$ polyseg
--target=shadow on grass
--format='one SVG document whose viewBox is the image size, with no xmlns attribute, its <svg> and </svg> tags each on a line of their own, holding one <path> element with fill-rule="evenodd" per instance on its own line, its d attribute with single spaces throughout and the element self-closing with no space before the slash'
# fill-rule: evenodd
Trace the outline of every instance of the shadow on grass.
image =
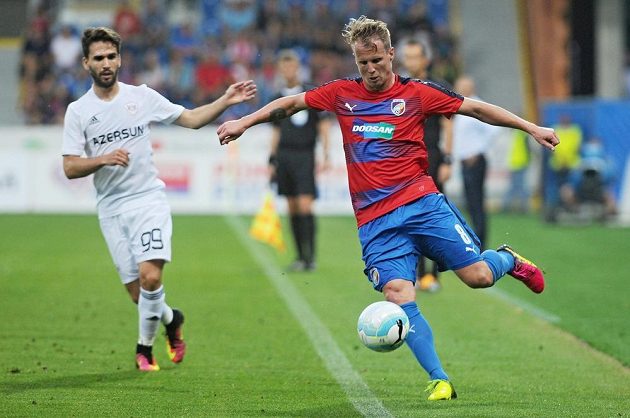
<svg viewBox="0 0 630 418">
<path fill-rule="evenodd" d="M 65 376 L 53 377 L 46 377 L 24 381 L 6 382 L 0 383 L 0 393 L 8 395 L 31 390 L 71 388 L 79 388 L 96 387 L 103 383 L 110 385 L 114 382 L 136 379 L 144 375 L 135 370 L 124 370 L 126 371 L 111 372 L 92 374 L 86 374 Z M 16 376 L 16 380 L 20 377 Z"/>
<path fill-rule="evenodd" d="M 490 416 L 496 413 L 497 404 L 494 402 L 463 402 L 459 400 L 432 402 L 423 399 L 408 404 L 396 409 L 396 413 L 391 410 L 390 411 L 395 417 L 399 413 L 403 416 L 416 416 L 421 413 L 424 416 L 447 417 L 472 416 Z M 308 408 L 294 408 L 296 409 L 273 407 L 241 410 L 233 415 L 231 412 L 225 416 L 262 416 L 285 417 L 309 417 L 318 418 L 361 417 L 364 415 L 358 411 L 348 402 L 337 402 L 328 404 L 324 406 L 316 406 Z M 505 410 L 509 410 L 510 403 L 507 401 Z M 523 416 L 527 416 L 526 412 Z"/>
<path fill-rule="evenodd" d="M 339 402 L 335 403 L 331 403 L 325 406 L 305 408 L 298 408 L 292 409 L 287 407 L 286 409 L 282 408 L 281 410 L 276 407 L 266 408 L 248 409 L 240 411 L 241 414 L 248 416 L 262 416 L 285 417 L 304 417 L 323 418 L 328 417 L 332 418 L 347 417 L 362 417 L 363 415 L 353 408 L 351 404 L 347 402 Z"/>
</svg>

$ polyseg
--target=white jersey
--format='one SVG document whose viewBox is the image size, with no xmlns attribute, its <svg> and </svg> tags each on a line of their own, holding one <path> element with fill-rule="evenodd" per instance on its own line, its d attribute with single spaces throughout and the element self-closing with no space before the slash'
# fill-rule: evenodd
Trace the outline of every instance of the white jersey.
<svg viewBox="0 0 630 418">
<path fill-rule="evenodd" d="M 152 160 L 152 149 L 149 137 L 151 122 L 161 122 L 169 124 L 176 120 L 184 110 L 182 106 L 174 104 L 146 85 L 134 86 L 118 82 L 119 91 L 116 97 L 110 101 L 104 101 L 97 97 L 93 88 L 80 98 L 68 106 L 65 116 L 62 155 L 80 156 L 84 153 L 90 158 L 110 153 L 120 148 L 129 151 L 129 163 L 128 167 L 116 166 L 105 166 L 94 172 L 94 183 L 97 193 L 97 203 L 99 218 L 113 216 L 129 210 L 166 200 L 164 192 L 164 184 L 157 176 L 158 172 Z"/>
</svg>

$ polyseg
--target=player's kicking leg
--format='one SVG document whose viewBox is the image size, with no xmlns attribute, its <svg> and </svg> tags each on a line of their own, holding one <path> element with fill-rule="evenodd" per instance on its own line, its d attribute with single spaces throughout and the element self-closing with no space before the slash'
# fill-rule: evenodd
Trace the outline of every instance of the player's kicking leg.
<svg viewBox="0 0 630 418">
<path fill-rule="evenodd" d="M 536 293 L 541 293 L 544 289 L 545 285 L 544 276 L 542 270 L 529 260 L 525 258 L 512 249 L 509 245 L 505 244 L 497 248 L 497 252 L 508 252 L 514 259 L 514 267 L 507 273 L 511 276 L 521 281 L 531 290 Z"/>
<path fill-rule="evenodd" d="M 482 253 L 480 257 L 482 261 L 474 263 L 460 269 L 454 270 L 458 277 L 469 286 L 473 288 L 483 288 L 492 286 L 505 275 L 508 274 L 525 284 L 531 290 L 536 293 L 540 293 L 544 290 L 545 284 L 544 276 L 542 270 L 533 263 L 514 251 L 512 248 L 506 245 L 502 245 L 498 250 L 487 250 Z"/>
</svg>

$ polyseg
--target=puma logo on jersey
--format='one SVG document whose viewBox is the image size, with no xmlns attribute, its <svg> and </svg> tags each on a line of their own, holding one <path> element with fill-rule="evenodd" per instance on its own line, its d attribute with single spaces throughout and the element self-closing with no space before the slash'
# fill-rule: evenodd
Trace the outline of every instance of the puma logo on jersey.
<svg viewBox="0 0 630 418">
<path fill-rule="evenodd" d="M 472 247 L 466 247 L 466 252 L 474 252 L 474 253 L 476 252 L 474 248 Z"/>
<path fill-rule="evenodd" d="M 352 113 L 353 111 L 353 109 L 358 105 L 350 105 L 350 104 L 346 102 L 345 105 L 345 107 L 349 109 Z"/>
</svg>

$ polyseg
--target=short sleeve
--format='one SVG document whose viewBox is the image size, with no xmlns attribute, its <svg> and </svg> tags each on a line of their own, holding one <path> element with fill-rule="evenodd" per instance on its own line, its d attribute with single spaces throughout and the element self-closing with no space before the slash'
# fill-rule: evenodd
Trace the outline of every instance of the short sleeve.
<svg viewBox="0 0 630 418">
<path fill-rule="evenodd" d="M 428 81 L 424 81 L 417 83 L 417 88 L 420 89 L 420 96 L 422 100 L 422 106 L 424 114 L 439 114 L 450 118 L 455 113 L 459 110 L 463 101 L 463 96 L 446 88 L 439 84 Z"/>
<path fill-rule="evenodd" d="M 336 81 L 333 81 L 307 91 L 305 94 L 305 101 L 308 107 L 318 110 L 334 111 L 335 99 L 338 85 Z"/>
<path fill-rule="evenodd" d="M 64 119 L 62 151 L 62 155 L 69 155 L 80 156 L 84 153 L 85 143 L 86 139 L 81 129 L 80 117 L 76 112 L 72 103 L 67 109 Z"/>
<path fill-rule="evenodd" d="M 171 124 L 180 117 L 185 108 L 178 104 L 174 104 L 157 92 L 149 87 L 144 86 L 147 91 L 146 101 L 151 104 L 151 117 L 153 122 L 161 122 L 167 124 Z"/>
</svg>

